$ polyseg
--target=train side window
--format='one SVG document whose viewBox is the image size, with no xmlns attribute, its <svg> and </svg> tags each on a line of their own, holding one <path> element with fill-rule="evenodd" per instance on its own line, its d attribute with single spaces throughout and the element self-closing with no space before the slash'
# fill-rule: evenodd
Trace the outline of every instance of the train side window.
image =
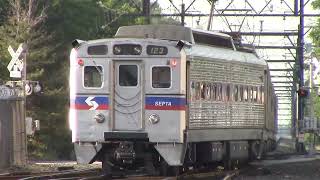
<svg viewBox="0 0 320 180">
<path fill-rule="evenodd" d="M 210 91 L 211 95 L 211 100 L 214 100 L 215 101 L 217 97 L 217 86 L 214 82 L 212 85 L 211 83 L 211 93 Z"/>
<path fill-rule="evenodd" d="M 138 66 L 136 65 L 119 65 L 119 85 L 122 86 L 137 86 L 138 82 Z"/>
<path fill-rule="evenodd" d="M 253 95 L 253 88 L 252 85 L 249 89 L 249 96 L 250 94 L 249 98 L 249 102 L 253 102 L 253 98 L 254 100 Z"/>
<path fill-rule="evenodd" d="M 245 102 L 248 102 L 248 97 L 249 99 L 248 92 L 248 88 L 246 85 L 244 88 L 244 93 L 243 94 L 244 98 L 243 98 Z"/>
<path fill-rule="evenodd" d="M 217 101 L 222 101 L 222 84 L 218 83 L 217 86 Z"/>
<path fill-rule="evenodd" d="M 204 88 L 204 84 L 202 81 L 200 84 L 200 93 L 201 91 L 200 96 L 201 94 L 200 98 L 203 99 L 204 99 L 204 93 L 205 95 Z"/>
<path fill-rule="evenodd" d="M 262 103 L 260 102 L 261 98 L 260 100 L 260 92 L 261 94 L 260 89 L 260 87 L 257 87 L 257 103 Z"/>
<path fill-rule="evenodd" d="M 253 87 L 253 102 L 257 102 L 258 96 L 257 91 L 257 87 Z"/>
<path fill-rule="evenodd" d="M 261 89 L 261 101 L 260 101 L 263 105 L 264 103 L 264 86 L 261 86 L 260 91 Z"/>
<path fill-rule="evenodd" d="M 205 86 L 205 98 L 206 100 L 210 100 L 210 93 L 211 89 L 210 91 L 211 87 L 210 83 L 205 83 L 204 88 Z"/>
<path fill-rule="evenodd" d="M 234 85 L 233 90 L 233 97 L 235 102 L 239 101 L 238 100 L 238 85 Z"/>
<path fill-rule="evenodd" d="M 243 102 L 244 97 L 243 99 L 244 95 L 243 97 L 243 86 L 241 84 L 240 89 L 240 93 L 239 97 L 240 97 L 239 101 Z"/>
<path fill-rule="evenodd" d="M 199 82 L 195 82 L 194 84 L 195 88 L 195 100 L 199 100 L 200 98 L 200 83 Z"/>
<path fill-rule="evenodd" d="M 230 84 L 226 84 L 226 97 L 225 101 L 230 101 L 231 100 L 230 97 L 230 93 L 231 95 L 230 90 Z"/>
<path fill-rule="evenodd" d="M 196 92 L 195 83 L 196 82 L 192 81 L 190 83 L 190 91 L 191 101 L 196 100 Z"/>
<path fill-rule="evenodd" d="M 155 88 L 170 88 L 171 86 L 171 68 L 167 66 L 155 66 L 157 67 L 152 67 L 152 87 Z"/>
<path fill-rule="evenodd" d="M 103 79 L 103 71 L 101 66 L 85 66 L 84 69 L 84 75 L 83 79 L 84 87 L 91 88 L 100 88 L 102 87 Z"/>
</svg>

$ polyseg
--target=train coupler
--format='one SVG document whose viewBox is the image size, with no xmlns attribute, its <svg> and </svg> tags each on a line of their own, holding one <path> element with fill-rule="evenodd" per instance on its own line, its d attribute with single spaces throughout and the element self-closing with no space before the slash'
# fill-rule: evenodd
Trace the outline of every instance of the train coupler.
<svg viewBox="0 0 320 180">
<path fill-rule="evenodd" d="M 119 147 L 116 149 L 114 154 L 116 161 L 125 164 L 132 164 L 136 158 L 136 154 L 133 147 L 133 143 L 131 142 L 120 142 Z"/>
</svg>

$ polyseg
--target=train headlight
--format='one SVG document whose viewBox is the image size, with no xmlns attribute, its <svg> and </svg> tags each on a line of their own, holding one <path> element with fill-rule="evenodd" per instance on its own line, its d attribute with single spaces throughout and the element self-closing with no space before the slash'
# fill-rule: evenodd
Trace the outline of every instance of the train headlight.
<svg viewBox="0 0 320 180">
<path fill-rule="evenodd" d="M 153 115 L 150 115 L 149 120 L 150 123 L 155 124 L 159 122 L 160 120 L 160 119 L 159 115 L 155 114 L 151 114 Z"/>
<path fill-rule="evenodd" d="M 100 113 L 96 115 L 95 114 L 94 119 L 95 119 L 97 123 L 103 123 L 105 120 L 105 116 L 102 114 Z"/>
</svg>

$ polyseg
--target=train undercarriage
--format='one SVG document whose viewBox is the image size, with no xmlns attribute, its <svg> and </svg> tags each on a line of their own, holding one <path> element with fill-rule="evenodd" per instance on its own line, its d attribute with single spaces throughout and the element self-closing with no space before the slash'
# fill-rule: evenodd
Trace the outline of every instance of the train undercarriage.
<svg viewBox="0 0 320 180">
<path fill-rule="evenodd" d="M 175 176 L 191 169 L 208 168 L 213 168 L 219 165 L 227 169 L 232 169 L 237 166 L 248 162 L 249 161 L 262 158 L 264 153 L 275 149 L 275 141 L 270 139 L 265 141 L 254 140 L 230 141 L 207 142 L 187 143 L 182 165 L 176 166 L 171 166 L 158 152 L 155 148 L 156 144 L 143 141 L 115 141 L 104 143 L 101 149 L 95 159 L 101 161 L 103 170 L 107 177 L 126 175 L 131 173 L 136 174 L 142 174 L 168 176 Z"/>
</svg>

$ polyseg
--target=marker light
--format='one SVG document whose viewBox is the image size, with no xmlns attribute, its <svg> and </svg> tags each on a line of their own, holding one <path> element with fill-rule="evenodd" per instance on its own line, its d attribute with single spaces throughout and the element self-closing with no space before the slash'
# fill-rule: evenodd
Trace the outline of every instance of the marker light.
<svg viewBox="0 0 320 180">
<path fill-rule="evenodd" d="M 82 59 L 78 59 L 78 65 L 83 66 L 84 65 L 84 61 Z"/>
<path fill-rule="evenodd" d="M 177 64 L 177 60 L 175 59 L 171 59 L 170 61 L 170 65 L 173 67 L 175 67 Z"/>
<path fill-rule="evenodd" d="M 150 115 L 149 120 L 150 123 L 155 124 L 159 122 L 160 120 L 160 119 L 159 115 L 155 114 L 151 114 L 153 115 Z"/>
<path fill-rule="evenodd" d="M 96 115 L 95 114 L 94 119 L 95 119 L 97 123 L 103 123 L 105 120 L 105 116 L 102 114 L 100 113 Z"/>
</svg>

